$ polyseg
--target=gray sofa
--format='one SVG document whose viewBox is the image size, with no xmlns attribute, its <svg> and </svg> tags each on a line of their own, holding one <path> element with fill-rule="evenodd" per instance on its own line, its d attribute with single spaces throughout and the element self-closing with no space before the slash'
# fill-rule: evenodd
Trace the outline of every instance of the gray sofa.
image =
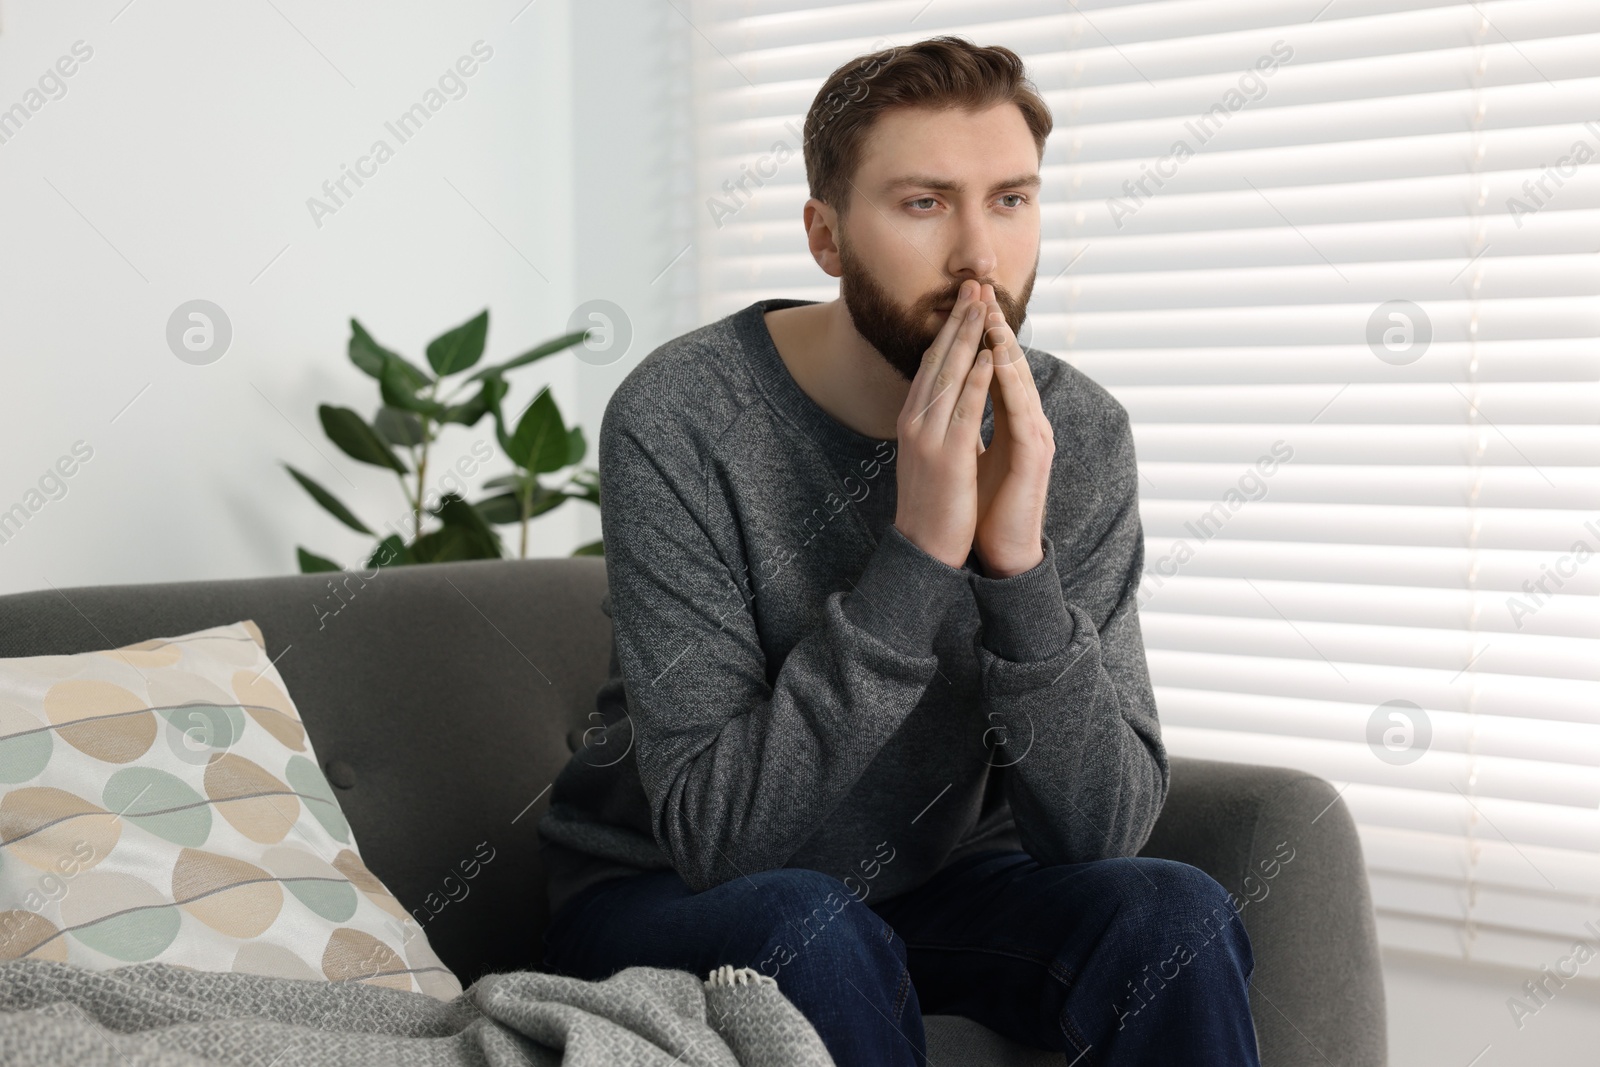
<svg viewBox="0 0 1600 1067">
<path fill-rule="evenodd" d="M 491 971 L 539 969 L 547 913 L 535 827 L 552 781 L 596 716 L 594 698 L 609 663 L 610 621 L 599 606 L 607 585 L 603 559 L 483 560 L 400 568 L 375 573 L 56 589 L 0 596 L 0 657 L 77 653 L 253 618 L 295 700 L 368 864 L 422 923 L 436 951 L 466 984 Z M 1326 780 L 1287 769 L 1173 758 L 1170 797 L 1144 854 L 1182 860 L 1204 869 L 1240 899 L 1256 957 L 1251 1003 L 1264 1065 L 1382 1065 L 1386 1059 L 1385 1006 L 1373 917 L 1358 837 L 1346 807 Z M 1022 1048 L 959 1016 L 928 1016 L 929 1061 L 940 1066 L 1059 1063 L 1062 1056 Z M 486 841 L 494 857 L 468 882 L 459 868 Z"/>
</svg>

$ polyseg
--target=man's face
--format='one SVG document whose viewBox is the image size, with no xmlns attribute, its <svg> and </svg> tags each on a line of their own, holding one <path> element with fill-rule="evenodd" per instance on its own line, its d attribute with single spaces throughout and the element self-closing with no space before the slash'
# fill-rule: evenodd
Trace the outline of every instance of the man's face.
<svg viewBox="0 0 1600 1067">
<path fill-rule="evenodd" d="M 887 111 L 876 120 L 865 142 L 862 161 L 852 181 L 848 214 L 839 221 L 836 235 L 841 294 L 858 332 L 909 382 L 916 375 L 924 353 L 946 321 L 962 282 L 969 278 L 993 284 L 997 301 L 1013 332 L 1021 330 L 1039 259 L 1038 153 L 1019 108 L 1008 103 L 981 112 L 908 108 Z"/>
</svg>

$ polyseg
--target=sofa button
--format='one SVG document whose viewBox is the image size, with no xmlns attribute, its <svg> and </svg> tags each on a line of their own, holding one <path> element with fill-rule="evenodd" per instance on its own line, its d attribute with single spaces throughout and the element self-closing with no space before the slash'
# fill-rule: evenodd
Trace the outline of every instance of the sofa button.
<svg viewBox="0 0 1600 1067">
<path fill-rule="evenodd" d="M 336 787 L 347 790 L 353 788 L 356 782 L 354 769 L 348 762 L 335 759 L 328 762 L 326 766 L 326 771 L 329 781 Z"/>
</svg>

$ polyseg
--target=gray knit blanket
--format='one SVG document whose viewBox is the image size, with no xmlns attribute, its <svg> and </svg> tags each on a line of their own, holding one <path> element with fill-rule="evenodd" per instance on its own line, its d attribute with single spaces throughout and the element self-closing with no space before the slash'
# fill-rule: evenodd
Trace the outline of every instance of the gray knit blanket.
<svg viewBox="0 0 1600 1067">
<path fill-rule="evenodd" d="M 51 961 L 13 960 L 0 963 L 0 1064 L 87 1067 L 198 1067 L 221 1064 L 263 1067 L 334 1064 L 356 1067 L 515 1067 L 565 1064 L 580 1067 L 749 1067 L 834 1067 L 815 1029 L 768 977 L 746 968 L 723 967 L 704 980 L 687 971 L 632 966 L 600 982 L 525 971 L 485 975 L 448 1003 L 421 993 L 350 983 L 321 982 L 238 973 L 201 972 L 162 963 L 137 964 L 103 972 Z"/>
</svg>

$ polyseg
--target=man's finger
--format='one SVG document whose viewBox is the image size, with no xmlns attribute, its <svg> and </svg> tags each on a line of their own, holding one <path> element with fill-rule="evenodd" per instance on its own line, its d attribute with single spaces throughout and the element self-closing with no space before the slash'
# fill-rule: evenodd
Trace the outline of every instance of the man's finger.
<svg viewBox="0 0 1600 1067">
<path fill-rule="evenodd" d="M 947 354 L 937 370 L 929 375 L 928 389 L 930 393 L 911 420 L 915 423 L 925 418 L 931 420 L 935 426 L 946 427 L 960 390 L 971 367 L 983 335 L 983 304 L 976 301 L 969 303 Z M 919 372 L 919 376 L 930 371 L 926 364 Z M 941 428 L 939 440 L 945 431 Z"/>
<path fill-rule="evenodd" d="M 1011 332 L 1002 312 L 991 296 L 986 304 L 989 312 L 985 338 L 995 347 L 996 359 L 994 377 L 999 393 L 998 399 L 1006 414 L 1004 425 L 1016 443 L 1021 444 L 1026 436 L 1043 418 L 1042 407 L 1027 359 Z M 1001 429 L 997 406 L 996 432 Z"/>
<path fill-rule="evenodd" d="M 977 297 L 971 291 L 973 287 L 964 282 L 958 291 L 956 302 L 946 321 L 925 353 L 924 359 L 915 376 L 905 404 L 914 412 L 921 412 L 926 408 L 935 390 L 930 385 L 948 356 L 967 309 Z"/>
<path fill-rule="evenodd" d="M 989 289 L 990 294 L 986 302 L 986 341 L 995 346 L 1003 346 L 1008 349 L 1007 355 L 1012 359 L 1022 357 L 1021 347 L 1011 329 L 1002 309 Z"/>
<path fill-rule="evenodd" d="M 985 402 L 993 369 L 992 353 L 985 349 L 977 354 L 952 411 L 945 438 L 947 445 L 970 448 L 982 452 L 981 426 Z"/>
<path fill-rule="evenodd" d="M 1022 444 L 1028 427 L 1032 425 L 1030 409 L 1032 402 L 1022 378 L 1031 377 L 1026 360 L 1014 360 L 1008 363 L 996 364 L 993 376 L 999 385 L 1000 401 L 1008 411 L 1004 426 L 1012 436 L 1012 444 Z M 997 420 L 996 433 L 1000 431 L 1001 423 Z"/>
<path fill-rule="evenodd" d="M 996 300 L 991 297 L 988 302 L 988 326 L 984 339 L 995 349 L 997 365 L 1016 361 L 1024 368 L 1023 383 L 1026 393 L 1042 413 L 1042 403 L 1025 354 L 1010 327 Z"/>
</svg>

